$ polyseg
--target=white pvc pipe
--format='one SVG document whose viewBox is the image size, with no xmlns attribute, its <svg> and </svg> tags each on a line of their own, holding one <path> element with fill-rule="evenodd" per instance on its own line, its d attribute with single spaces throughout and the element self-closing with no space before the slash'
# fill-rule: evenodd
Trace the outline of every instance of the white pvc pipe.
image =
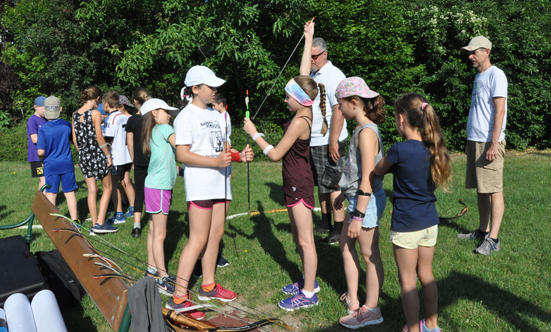
<svg viewBox="0 0 551 332">
<path fill-rule="evenodd" d="M 35 326 L 33 315 L 30 303 L 28 299 L 25 295 L 20 293 L 17 293 L 10 296 L 6 301 L 4 305 L 4 309 L 6 314 L 6 319 L 10 332 L 37 332 Z"/>
<path fill-rule="evenodd" d="M 31 305 L 37 332 L 67 332 L 67 330 L 57 302 L 54 293 L 49 290 L 43 290 L 36 294 L 32 301 Z"/>
</svg>

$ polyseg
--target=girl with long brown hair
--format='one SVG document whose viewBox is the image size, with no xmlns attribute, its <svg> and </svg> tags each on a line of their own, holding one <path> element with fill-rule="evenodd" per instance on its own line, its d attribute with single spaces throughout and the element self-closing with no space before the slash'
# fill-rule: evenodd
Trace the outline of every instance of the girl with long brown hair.
<svg viewBox="0 0 551 332">
<path fill-rule="evenodd" d="M 414 93 L 408 93 L 399 97 L 394 104 L 395 124 L 401 137 L 407 141 L 394 144 L 374 170 L 379 176 L 391 171 L 394 176 L 394 197 L 390 239 L 392 243 L 401 287 L 403 308 L 406 320 L 404 331 L 413 332 L 441 331 L 437 324 L 438 291 L 432 270 L 432 265 L 438 230 L 439 219 L 435 204 L 436 200 L 434 192 L 438 186 L 446 190 L 451 178 L 450 161 L 436 112 L 424 96 Z M 421 282 L 427 318 L 419 321 L 419 300 L 417 288 L 417 277 Z"/>
</svg>

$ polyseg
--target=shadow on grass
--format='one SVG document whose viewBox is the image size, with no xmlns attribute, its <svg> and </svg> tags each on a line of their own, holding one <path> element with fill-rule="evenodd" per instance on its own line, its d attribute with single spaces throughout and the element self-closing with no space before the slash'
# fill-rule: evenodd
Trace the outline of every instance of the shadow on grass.
<svg viewBox="0 0 551 332">
<path fill-rule="evenodd" d="M 520 331 L 537 332 L 541 329 L 533 324 L 533 320 L 537 320 L 546 324 L 551 324 L 551 313 L 508 291 L 502 289 L 475 276 L 456 271 L 453 271 L 445 278 L 438 281 L 440 322 L 446 320 L 448 330 L 453 331 L 465 330 L 466 326 L 455 323 L 449 315 L 443 315 L 442 312 L 448 307 L 455 305 L 458 300 L 463 299 L 473 303 L 479 303 L 494 315 L 515 329 Z M 370 327 L 370 331 L 397 331 L 406 323 L 403 316 L 401 298 L 388 298 L 384 293 L 380 296 L 385 300 L 381 308 L 384 317 L 389 317 L 383 324 Z M 314 331 L 349 331 L 336 324 L 320 329 Z M 422 302 L 422 294 L 419 294 L 421 302 L 421 310 L 420 317 L 425 316 Z M 486 323 L 478 322 L 478 328 Z"/>
<path fill-rule="evenodd" d="M 168 216 L 167 225 L 167 232 L 166 237 L 164 242 L 165 254 L 165 262 L 170 262 L 175 255 L 179 258 L 181 252 L 176 252 L 177 246 L 183 235 L 189 238 L 189 227 L 186 226 L 189 224 L 189 218 L 187 213 L 176 210 L 171 210 Z M 144 229 L 148 229 L 147 225 L 143 225 Z M 148 234 L 145 231 L 144 234 Z"/>
<path fill-rule="evenodd" d="M 283 188 L 281 184 L 278 184 L 273 182 L 269 182 L 264 184 L 271 189 L 269 195 L 270 199 L 279 205 L 284 206 L 285 206 L 284 199 L 283 201 L 284 193 Z"/>
<path fill-rule="evenodd" d="M 0 224 L 2 224 L 2 220 L 6 218 L 14 212 L 16 211 L 12 210 L 7 211 L 7 206 L 5 205 L 0 205 Z"/>
<path fill-rule="evenodd" d="M 69 331 L 98 331 L 90 317 L 84 317 L 84 310 L 81 304 L 77 303 L 76 305 L 68 306 L 60 308 L 61 313 L 67 329 Z"/>
<path fill-rule="evenodd" d="M 298 280 L 302 274 L 301 268 L 293 262 L 287 259 L 285 255 L 286 249 L 281 242 L 275 235 L 272 230 L 273 220 L 266 215 L 261 201 L 257 201 L 258 208 L 257 211 L 261 213 L 250 218 L 254 226 L 251 234 L 248 234 L 237 228 L 233 224 L 229 224 L 228 228 L 237 234 L 249 240 L 258 239 L 261 246 L 282 269 L 288 272 L 292 279 L 293 280 Z M 288 232 L 291 232 L 289 223 L 286 226 Z"/>
</svg>

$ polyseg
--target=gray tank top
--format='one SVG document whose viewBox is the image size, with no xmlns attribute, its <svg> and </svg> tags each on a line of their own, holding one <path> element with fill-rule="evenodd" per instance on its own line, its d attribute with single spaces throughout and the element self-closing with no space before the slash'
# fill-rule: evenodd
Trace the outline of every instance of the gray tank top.
<svg viewBox="0 0 551 332">
<path fill-rule="evenodd" d="M 367 123 L 353 132 L 350 142 L 346 163 L 339 185 L 341 191 L 348 197 L 356 196 L 362 177 L 361 158 L 361 154 L 356 141 L 358 136 L 363 129 L 368 128 L 374 131 L 377 135 L 379 142 L 379 151 L 375 158 L 375 165 L 383 158 L 383 145 L 381 136 L 377 125 L 373 123 Z M 382 189 L 384 176 L 374 175 L 372 186 L 372 192 L 374 193 Z"/>
</svg>

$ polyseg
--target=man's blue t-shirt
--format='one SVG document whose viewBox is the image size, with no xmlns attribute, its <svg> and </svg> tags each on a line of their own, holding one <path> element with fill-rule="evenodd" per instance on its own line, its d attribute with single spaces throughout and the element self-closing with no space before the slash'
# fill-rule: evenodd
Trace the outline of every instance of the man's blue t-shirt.
<svg viewBox="0 0 551 332">
<path fill-rule="evenodd" d="M 394 175 L 393 185 L 394 189 L 393 211 L 392 213 L 391 230 L 398 232 L 412 232 L 428 228 L 439 223 L 439 219 L 435 205 L 437 200 L 434 194 L 435 186 L 430 170 L 430 155 L 428 150 L 421 141 L 413 140 L 394 144 L 387 153 L 388 161 L 393 165 L 391 169 Z"/>
<path fill-rule="evenodd" d="M 41 126 L 38 132 L 37 149 L 45 149 L 44 170 L 45 175 L 66 174 L 64 173 L 74 172 L 74 166 L 70 148 L 72 131 L 72 125 L 68 122 L 62 119 L 58 119 L 54 120 L 51 120 Z"/>
</svg>

